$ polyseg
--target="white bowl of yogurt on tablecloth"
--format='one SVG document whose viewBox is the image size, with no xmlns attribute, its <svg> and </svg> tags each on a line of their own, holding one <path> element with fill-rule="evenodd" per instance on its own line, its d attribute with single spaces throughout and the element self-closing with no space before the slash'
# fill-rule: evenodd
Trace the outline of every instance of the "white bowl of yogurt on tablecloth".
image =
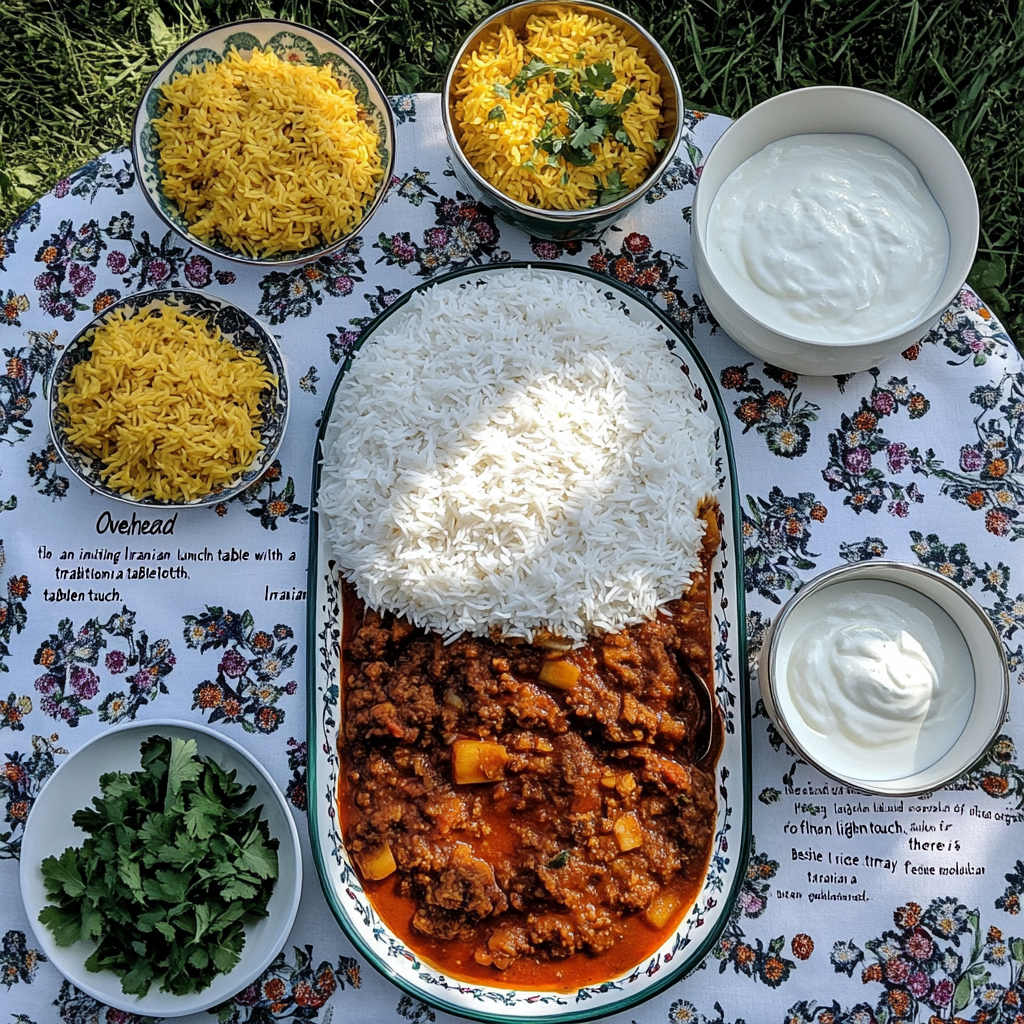
<svg viewBox="0 0 1024 1024">
<path fill-rule="evenodd" d="M 931 122 L 897 100 L 865 90 L 832 86 L 794 90 L 761 103 L 734 123 L 713 148 L 702 168 L 690 219 L 695 270 L 704 297 L 720 325 L 752 354 L 798 373 L 835 374 L 862 370 L 906 349 L 926 335 L 961 288 L 975 257 L 979 226 L 978 205 L 971 177 L 955 148 Z"/>
<path fill-rule="evenodd" d="M 803 587 L 775 618 L 759 657 L 759 679 L 766 711 L 786 741 L 801 756 L 824 773 L 855 788 L 884 795 L 910 795 L 938 789 L 965 772 L 983 756 L 1002 728 L 1008 699 L 1008 669 L 1000 638 L 982 608 L 960 587 L 936 571 L 896 562 L 870 561 L 830 570 Z"/>
</svg>

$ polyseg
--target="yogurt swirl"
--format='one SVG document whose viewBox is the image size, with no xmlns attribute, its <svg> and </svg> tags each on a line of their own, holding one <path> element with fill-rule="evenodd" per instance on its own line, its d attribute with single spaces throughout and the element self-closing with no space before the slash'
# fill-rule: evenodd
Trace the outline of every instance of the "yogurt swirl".
<svg viewBox="0 0 1024 1024">
<path fill-rule="evenodd" d="M 973 666 L 962 635 L 950 617 L 930 599 L 897 584 L 873 583 L 870 595 L 864 592 L 862 583 L 852 582 L 829 586 L 811 608 L 804 607 L 788 621 L 779 645 L 780 684 L 778 699 L 797 737 L 811 755 L 840 774 L 867 780 L 903 778 L 932 764 L 952 746 L 962 731 L 973 704 L 974 682 Z"/>
</svg>

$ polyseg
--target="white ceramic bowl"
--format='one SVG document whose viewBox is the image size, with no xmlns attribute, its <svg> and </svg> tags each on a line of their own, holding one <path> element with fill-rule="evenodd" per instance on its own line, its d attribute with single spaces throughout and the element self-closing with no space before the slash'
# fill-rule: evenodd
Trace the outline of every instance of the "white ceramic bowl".
<svg viewBox="0 0 1024 1024">
<path fill-rule="evenodd" d="M 99 734 L 69 756 L 51 776 L 34 803 L 26 823 L 20 862 L 20 882 L 25 909 L 40 948 L 60 973 L 82 991 L 109 1006 L 148 1018 L 181 1016 L 206 1010 L 231 998 L 256 980 L 269 966 L 283 946 L 294 923 L 301 893 L 302 862 L 297 829 L 285 799 L 267 771 L 241 745 L 203 725 L 171 720 L 137 722 Z M 226 771 L 236 770 L 238 783 L 257 787 L 251 805 L 262 804 L 270 835 L 279 839 L 279 875 L 268 905 L 268 916 L 245 927 L 246 943 L 239 963 L 229 973 L 218 975 L 209 988 L 183 997 L 160 991 L 156 983 L 143 998 L 123 994 L 119 978 L 112 972 L 90 973 L 83 964 L 96 944 L 80 942 L 68 947 L 57 946 L 49 929 L 38 921 L 38 914 L 48 904 L 41 868 L 42 859 L 82 843 L 87 834 L 72 823 L 72 814 L 101 794 L 99 778 L 105 772 L 140 770 L 140 744 L 152 734 L 195 739 L 199 755 L 211 758 Z"/>
<path fill-rule="evenodd" d="M 897 562 L 871 560 L 828 570 L 800 589 L 775 618 L 762 646 L 759 659 L 760 690 L 768 715 L 788 745 L 806 761 L 833 779 L 865 792 L 889 796 L 911 796 L 936 790 L 959 777 L 984 756 L 1004 724 L 1009 692 L 1009 673 L 1002 642 L 983 608 L 957 584 L 931 569 Z M 817 604 L 830 587 L 855 581 L 861 584 L 867 596 L 878 583 L 899 585 L 924 596 L 949 615 L 962 635 L 974 668 L 975 686 L 973 705 L 962 732 L 949 749 L 932 764 L 904 777 L 888 780 L 866 779 L 842 771 L 830 762 L 809 753 L 808 742 L 813 740 L 799 715 L 786 715 L 787 696 L 782 692 L 784 667 L 780 654 L 789 623 L 798 617 L 794 613 Z"/>
<path fill-rule="evenodd" d="M 963 285 L 975 258 L 979 228 L 978 202 L 972 179 L 954 146 L 928 119 L 896 100 L 881 94 L 851 87 L 825 86 L 800 89 L 777 95 L 750 110 L 729 127 L 710 152 L 702 168 L 692 207 L 691 236 L 695 272 L 703 295 L 718 322 L 733 339 L 757 357 L 794 372 L 810 374 L 841 374 L 865 369 L 903 351 L 928 334 Z M 770 144 L 791 136 L 814 133 L 847 133 L 874 136 L 899 150 L 916 166 L 946 219 L 950 241 L 949 263 L 936 295 L 910 325 L 865 341 L 816 342 L 798 339 L 776 330 L 759 319 L 757 309 L 745 307 L 725 290 L 708 263 L 708 250 L 714 243 L 707 232 L 710 209 L 722 183 L 739 165 Z"/>
</svg>

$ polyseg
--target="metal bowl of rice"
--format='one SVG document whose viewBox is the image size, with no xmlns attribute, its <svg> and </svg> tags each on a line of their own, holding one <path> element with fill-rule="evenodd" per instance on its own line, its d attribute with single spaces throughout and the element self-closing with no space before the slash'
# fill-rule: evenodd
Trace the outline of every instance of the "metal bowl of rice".
<svg viewBox="0 0 1024 1024">
<path fill-rule="evenodd" d="M 187 41 L 161 65 L 141 98 L 132 133 L 132 155 L 137 176 L 154 210 L 166 224 L 199 250 L 241 263 L 275 267 L 295 266 L 336 252 L 363 227 L 383 200 L 394 165 L 394 120 L 388 98 L 373 74 L 352 51 L 328 35 L 308 27 L 274 19 L 253 19 L 212 28 Z"/>
<path fill-rule="evenodd" d="M 456 52 L 446 77 L 442 99 L 442 119 L 457 180 L 473 196 L 491 206 L 504 219 L 538 237 L 560 240 L 588 237 L 617 220 L 649 190 L 672 161 L 682 138 L 684 112 L 680 82 L 671 61 L 654 36 L 626 14 L 596 2 L 553 3 L 548 0 L 523 0 L 480 21 Z"/>
<path fill-rule="evenodd" d="M 259 486 L 273 466 L 285 433 L 289 409 L 287 377 L 283 358 L 274 336 L 253 316 L 218 296 L 178 288 L 137 293 L 109 305 L 68 344 L 55 364 L 47 395 L 49 423 L 55 454 L 82 483 L 104 497 L 143 507 L 172 509 L 218 505 Z"/>
</svg>

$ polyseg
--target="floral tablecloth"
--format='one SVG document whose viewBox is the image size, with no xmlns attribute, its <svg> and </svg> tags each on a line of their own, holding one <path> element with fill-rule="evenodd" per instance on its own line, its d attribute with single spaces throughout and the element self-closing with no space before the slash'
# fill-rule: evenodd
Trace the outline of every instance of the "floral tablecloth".
<svg viewBox="0 0 1024 1024">
<path fill-rule="evenodd" d="M 876 369 L 842 377 L 804 378 L 752 359 L 715 327 L 690 271 L 689 206 L 702 158 L 729 122 L 691 112 L 682 153 L 644 201 L 616 226 L 587 241 L 562 244 L 530 239 L 460 192 L 448 166 L 436 95 L 395 97 L 398 164 L 388 198 L 368 228 L 340 254 L 292 271 L 261 272 L 210 260 L 162 227 L 146 205 L 125 152 L 107 154 L 61 182 L 0 238 L 0 561 L 5 568 L 0 608 L 0 787 L 4 799 L 0 833 L 0 1024 L 111 1024 L 139 1019 L 101 1006 L 69 985 L 38 952 L 18 894 L 18 860 L 25 819 L 47 776 L 83 741 L 128 719 L 180 717 L 208 723 L 241 742 L 267 766 L 288 796 L 305 841 L 304 635 L 309 484 L 316 427 L 335 372 L 368 321 L 413 285 L 448 270 L 518 258 L 586 264 L 648 295 L 694 338 L 720 383 L 734 434 L 746 549 L 746 582 L 751 660 L 779 604 L 816 573 L 837 564 L 885 556 L 939 569 L 979 598 L 1005 642 L 1014 677 L 1006 730 L 983 763 L 957 783 L 924 799 L 878 800 L 835 786 L 791 755 L 755 702 L 753 854 L 738 903 L 721 942 L 698 972 L 617 1020 L 650 1022 L 1024 1020 L 1024 928 L 1017 917 L 1024 888 L 1024 771 L 1017 748 L 1024 617 L 1024 456 L 1024 369 L 1008 335 L 976 295 L 965 288 L 928 339 Z M 121 295 L 148 287 L 180 284 L 211 290 L 258 314 L 282 340 L 293 395 L 290 425 L 278 462 L 246 492 L 218 507 L 145 517 L 90 492 L 68 473 L 48 439 L 45 410 L 48 375 L 57 353 L 96 312 Z M 302 905 L 289 943 L 262 981 L 198 1020 L 432 1021 L 441 1014 L 401 994 L 355 955 L 324 903 L 307 849 Z M 160 519 L 162 533 L 142 532 L 148 519 Z"/>
</svg>

